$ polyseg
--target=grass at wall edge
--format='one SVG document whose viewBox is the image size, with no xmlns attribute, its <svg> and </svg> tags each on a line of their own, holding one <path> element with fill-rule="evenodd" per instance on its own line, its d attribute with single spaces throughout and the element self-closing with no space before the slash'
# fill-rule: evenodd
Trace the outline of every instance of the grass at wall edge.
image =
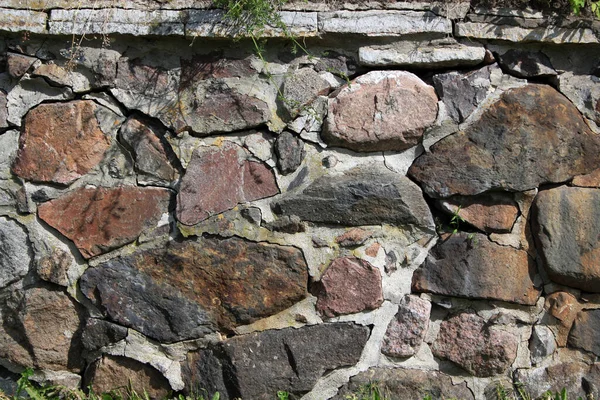
<svg viewBox="0 0 600 400">
<path fill-rule="evenodd" d="M 109 392 L 98 394 L 89 389 L 85 392 L 78 389 L 71 389 L 58 385 L 39 385 L 31 381 L 33 370 L 29 368 L 23 372 L 17 382 L 17 387 L 15 395 L 9 396 L 0 391 L 0 400 L 135 400 L 150 400 L 150 397 L 146 391 L 139 393 L 130 386 L 126 388 L 118 388 Z M 517 385 L 515 389 L 508 389 L 501 386 L 496 387 L 496 400 L 598 400 L 592 396 L 585 397 L 569 398 L 565 388 L 556 392 L 548 391 L 541 396 L 535 399 L 521 387 Z M 382 387 L 376 382 L 372 382 L 360 386 L 353 392 L 344 396 L 344 400 L 412 400 L 410 399 L 398 399 L 390 397 Z M 221 400 L 218 392 L 213 394 L 205 393 L 186 395 L 167 396 L 165 399 L 176 400 Z M 289 393 L 279 390 L 273 400 L 289 400 Z M 427 395 L 421 399 L 412 399 L 414 400 L 463 400 L 454 398 L 437 399 Z"/>
</svg>

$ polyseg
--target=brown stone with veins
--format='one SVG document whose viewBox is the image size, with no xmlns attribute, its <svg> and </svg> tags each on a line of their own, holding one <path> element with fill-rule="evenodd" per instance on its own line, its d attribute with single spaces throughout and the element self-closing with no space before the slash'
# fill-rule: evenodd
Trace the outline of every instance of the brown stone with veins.
<svg viewBox="0 0 600 400">
<path fill-rule="evenodd" d="M 18 154 L 12 168 L 13 172 L 20 177 L 27 180 L 60 184 L 69 184 L 87 173 L 103 159 L 104 154 L 111 144 L 111 138 L 102 131 L 96 116 L 97 106 L 95 102 L 86 100 L 79 100 L 66 103 L 60 103 L 42 104 L 28 112 L 24 120 L 24 127 L 21 135 Z"/>
<path fill-rule="evenodd" d="M 546 297 L 545 308 L 548 313 L 558 320 L 558 324 L 555 337 L 558 345 L 561 346 L 566 346 L 569 333 L 576 317 L 582 306 L 572 294 L 565 292 L 554 292 Z"/>
<path fill-rule="evenodd" d="M 156 226 L 161 217 L 168 209 L 170 194 L 169 190 L 158 188 L 146 188 L 127 186 L 113 188 L 81 188 L 56 199 L 46 202 L 38 207 L 39 217 L 51 226 L 73 241 L 84 257 L 89 258 L 106 252 L 133 241 L 143 232 Z"/>
</svg>

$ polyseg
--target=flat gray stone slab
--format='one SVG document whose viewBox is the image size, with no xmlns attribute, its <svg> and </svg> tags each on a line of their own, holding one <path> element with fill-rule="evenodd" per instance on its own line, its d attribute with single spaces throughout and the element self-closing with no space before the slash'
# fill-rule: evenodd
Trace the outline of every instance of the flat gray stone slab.
<svg viewBox="0 0 600 400">
<path fill-rule="evenodd" d="M 473 42 L 467 44 L 463 44 L 451 39 L 450 40 L 430 41 L 404 41 L 388 45 L 383 45 L 367 46 L 359 48 L 359 62 L 361 65 L 377 67 L 398 66 L 407 66 L 419 68 L 436 68 L 477 65 L 483 61 L 485 54 L 485 49 L 482 44 Z"/>
<path fill-rule="evenodd" d="M 363 34 L 369 36 L 391 36 L 424 33 L 450 34 L 452 30 L 452 24 L 450 20 L 429 12 L 401 11 L 383 11 L 373 10 L 371 11 L 341 11 L 319 14 L 319 31 L 322 33 L 346 33 Z"/>
<path fill-rule="evenodd" d="M 576 43 L 580 44 L 589 43 L 600 43 L 600 41 L 591 29 L 585 28 L 571 29 L 567 28 L 553 27 L 524 28 L 519 26 L 499 25 L 490 23 L 472 22 L 466 22 L 462 23 L 457 23 L 455 27 L 454 35 L 458 37 L 465 37 L 475 39 L 493 39 L 504 40 L 514 42 L 540 42 L 561 44 L 562 43 Z"/>
<path fill-rule="evenodd" d="M 46 24 L 47 14 L 43 12 L 39 12 L 27 10 L 7 9 L 0 9 L 0 31 L 16 32 L 27 31 L 34 33 L 46 33 Z"/>
<path fill-rule="evenodd" d="M 73 34 L 77 35 L 90 34 L 130 34 L 135 36 L 152 35 L 184 35 L 184 22 L 186 14 L 180 11 L 164 10 L 147 11 L 137 10 L 127 10 L 112 8 L 105 9 L 52 10 L 50 14 L 49 29 L 49 34 Z"/>
<path fill-rule="evenodd" d="M 199 37 L 228 37 L 245 33 L 240 28 L 230 24 L 224 23 L 224 12 L 221 10 L 191 10 L 187 12 L 187 20 L 185 30 L 186 36 Z M 317 12 L 310 12 L 283 11 L 279 13 L 282 21 L 288 29 L 290 34 L 297 36 L 315 36 L 318 34 L 317 23 Z M 266 26 L 261 33 L 261 37 L 285 37 L 286 33 L 282 29 L 270 26 Z"/>
</svg>

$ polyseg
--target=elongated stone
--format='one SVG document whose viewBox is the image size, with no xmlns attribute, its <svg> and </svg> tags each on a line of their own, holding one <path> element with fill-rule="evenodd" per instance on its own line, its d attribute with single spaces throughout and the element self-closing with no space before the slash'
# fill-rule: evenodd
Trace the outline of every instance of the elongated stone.
<svg viewBox="0 0 600 400">
<path fill-rule="evenodd" d="M 152 250 L 140 251 L 129 256 L 117 257 L 86 271 L 80 280 L 83 294 L 104 310 L 111 319 L 121 324 L 135 329 L 157 340 L 170 342 L 200 337 L 219 328 L 230 331 L 236 326 L 253 322 L 286 309 L 306 296 L 308 276 L 307 266 L 301 251 L 293 247 L 251 242 L 236 237 L 228 239 L 206 238 L 178 243 L 170 242 L 165 246 Z"/>
<path fill-rule="evenodd" d="M 141 233 L 155 227 L 162 216 L 167 211 L 171 193 L 167 189 L 151 188 L 143 188 L 123 186 L 115 188 L 82 188 L 42 204 L 38 208 L 38 214 L 40 218 L 74 242 L 77 247 L 86 259 L 106 252 L 131 242 L 138 238 Z"/>
<path fill-rule="evenodd" d="M 548 85 L 530 84 L 525 86 L 508 90 L 482 113 L 480 119 L 464 130 L 446 137 L 431 147 L 431 151 L 418 158 L 409 169 L 409 175 L 419 182 L 426 193 L 435 198 L 448 197 L 456 194 L 473 195 L 492 190 L 521 191 L 537 188 L 540 184 L 563 182 L 600 167 L 600 138 L 589 129 L 579 112 L 569 100 Z"/>
<path fill-rule="evenodd" d="M 536 271 L 535 262 L 525 251 L 499 245 L 488 240 L 486 236 L 482 234 L 469 235 L 465 233 L 459 233 L 445 236 L 431 251 L 424 264 L 413 273 L 412 288 L 414 292 L 428 292 L 446 295 L 473 298 L 493 299 L 529 305 L 535 305 L 541 291 L 534 286 L 534 278 Z"/>
</svg>

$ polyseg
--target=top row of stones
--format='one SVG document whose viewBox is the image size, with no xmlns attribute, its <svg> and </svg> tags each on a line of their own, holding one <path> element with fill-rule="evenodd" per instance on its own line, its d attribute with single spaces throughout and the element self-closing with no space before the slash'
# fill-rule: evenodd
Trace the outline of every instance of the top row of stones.
<svg viewBox="0 0 600 400">
<path fill-rule="evenodd" d="M 289 32 L 285 32 L 279 28 L 266 26 L 261 35 L 267 37 L 283 37 L 290 33 L 296 36 L 307 37 L 339 33 L 372 36 L 399 36 L 417 34 L 425 34 L 443 37 L 452 34 L 456 37 L 479 39 L 498 39 L 519 42 L 584 43 L 600 43 L 600 39 L 594 33 L 593 27 L 578 26 L 548 26 L 548 21 L 532 13 L 532 18 L 507 17 L 516 20 L 526 20 L 526 25 L 504 18 L 500 24 L 477 18 L 470 22 L 458 22 L 453 30 L 451 18 L 463 18 L 463 14 L 444 17 L 432 11 L 394 10 L 378 10 L 356 11 L 343 10 L 334 12 L 302 11 L 281 11 L 280 15 Z M 105 34 L 127 34 L 137 36 L 229 37 L 241 33 L 225 22 L 223 11 L 214 9 L 148 10 L 107 8 L 93 9 L 51 9 L 47 12 L 28 9 L 0 8 L 0 31 L 19 32 L 24 31 L 62 35 Z"/>
</svg>

